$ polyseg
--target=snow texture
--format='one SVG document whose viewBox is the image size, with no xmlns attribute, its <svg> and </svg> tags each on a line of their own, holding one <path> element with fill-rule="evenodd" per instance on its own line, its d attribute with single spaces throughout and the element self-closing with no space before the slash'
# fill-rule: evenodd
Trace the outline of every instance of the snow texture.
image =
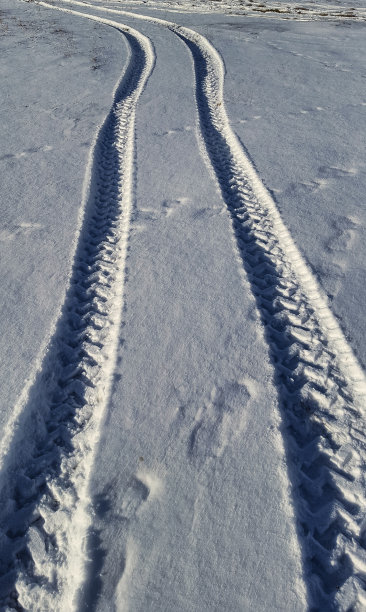
<svg viewBox="0 0 366 612">
<path fill-rule="evenodd" d="M 3 610 L 362 610 L 366 605 L 366 552 L 364 508 L 366 504 L 365 373 L 364 275 L 366 255 L 361 232 L 366 222 L 362 198 L 366 181 L 362 150 L 365 9 L 360 5 L 268 2 L 102 2 L 1 2 L 1 44 L 4 57 L 2 123 L 3 220 L 0 230 L 3 311 L 0 321 L 3 346 L 0 539 L 0 601 Z M 30 49 L 35 56 L 30 67 L 26 60 Z"/>
</svg>

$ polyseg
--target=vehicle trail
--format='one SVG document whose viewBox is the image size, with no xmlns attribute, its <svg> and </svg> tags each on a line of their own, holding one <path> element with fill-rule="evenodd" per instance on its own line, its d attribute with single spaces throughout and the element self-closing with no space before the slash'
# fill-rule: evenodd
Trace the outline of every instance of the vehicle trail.
<svg viewBox="0 0 366 612">
<path fill-rule="evenodd" d="M 68 289 L 62 311 L 44 361 L 26 401 L 13 426 L 14 434 L 2 462 L 0 521 L 0 608 L 8 610 L 74 610 L 77 592 L 84 578 L 86 560 L 85 543 L 88 529 L 92 521 L 88 485 L 105 410 L 108 403 L 115 364 L 123 306 L 125 267 L 131 213 L 133 204 L 135 115 L 137 103 L 154 65 L 154 53 L 149 40 L 138 32 L 121 24 L 95 16 L 58 8 L 115 28 L 125 36 L 129 50 L 128 63 L 115 90 L 113 105 L 97 136 L 92 153 L 80 230 Z M 43 3 L 43 7 L 56 8 Z"/>
<path fill-rule="evenodd" d="M 230 213 L 243 265 L 247 273 L 263 324 L 274 367 L 284 425 L 285 444 L 289 460 L 289 474 L 292 481 L 299 534 L 303 544 L 304 566 L 311 604 L 317 609 L 348 608 L 355 605 L 365 605 L 366 552 L 364 509 L 366 503 L 364 472 L 366 461 L 366 439 L 362 427 L 365 405 L 365 382 L 364 375 L 312 274 L 283 223 L 272 199 L 257 175 L 251 163 L 229 125 L 224 108 L 223 93 L 223 68 L 219 57 L 206 40 L 178 33 L 190 48 L 194 61 L 196 80 L 196 95 L 201 135 L 224 200 Z"/>
<path fill-rule="evenodd" d="M 366 605 L 366 523 L 364 512 L 366 505 L 366 443 L 364 420 L 366 401 L 366 385 L 365 376 L 328 304 L 327 299 L 284 224 L 273 200 L 258 176 L 245 150 L 231 128 L 225 109 L 223 93 L 224 71 L 222 59 L 212 45 L 200 34 L 171 22 L 122 10 L 93 6 L 98 9 L 164 26 L 180 37 L 192 54 L 195 78 L 200 148 L 203 148 L 231 217 L 239 253 L 254 294 L 274 368 L 284 426 L 283 431 L 300 540 L 302 544 L 304 569 L 311 609 L 351 609 Z M 94 6 L 73 0 L 73 5 Z"/>
</svg>

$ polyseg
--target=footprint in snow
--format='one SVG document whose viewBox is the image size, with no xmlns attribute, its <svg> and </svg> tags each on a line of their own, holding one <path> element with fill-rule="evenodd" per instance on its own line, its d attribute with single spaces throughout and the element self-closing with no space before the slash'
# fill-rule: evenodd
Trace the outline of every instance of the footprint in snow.
<svg viewBox="0 0 366 612">
<path fill-rule="evenodd" d="M 142 482 L 139 478 L 133 477 L 127 489 L 123 498 L 122 505 L 122 514 L 123 518 L 128 519 L 133 518 L 144 501 L 146 501 L 149 496 L 150 490 L 147 485 Z"/>
<path fill-rule="evenodd" d="M 334 220 L 332 224 L 334 232 L 332 237 L 328 240 L 327 245 L 328 251 L 347 252 L 355 237 L 355 232 L 359 227 L 359 223 L 350 217 L 344 216 L 340 216 Z"/>
<path fill-rule="evenodd" d="M 191 207 L 190 213 L 193 220 L 198 220 L 204 217 L 211 217 L 222 212 L 222 207 L 218 206 L 213 206 L 196 209 L 194 201 L 187 197 L 183 197 L 173 200 L 166 200 L 162 203 L 163 211 L 164 215 L 167 217 L 189 209 Z"/>
<path fill-rule="evenodd" d="M 25 158 L 35 153 L 42 152 L 49 152 L 53 150 L 53 146 L 49 145 L 45 145 L 42 147 L 34 147 L 15 153 L 9 153 L 5 154 L 0 157 L 0 161 L 3 161 L 15 159 L 20 159 Z"/>
<path fill-rule="evenodd" d="M 144 457 L 139 457 L 140 467 L 137 474 L 132 477 L 123 496 L 121 508 L 121 517 L 128 520 L 133 518 L 137 513 L 142 504 L 149 498 L 150 500 L 159 497 L 163 488 L 161 480 L 156 474 L 149 470 L 148 471 L 144 465 Z"/>
<path fill-rule="evenodd" d="M 160 133 L 156 133 L 153 135 L 161 137 L 164 136 L 174 136 L 172 135 L 183 133 L 192 131 L 192 126 L 190 125 L 188 125 L 183 128 L 181 128 L 171 129 L 165 132 Z"/>
<path fill-rule="evenodd" d="M 184 207 L 193 203 L 191 199 L 187 197 L 182 197 L 172 200 L 164 200 L 162 204 L 163 209 L 164 213 L 167 217 L 180 210 Z"/>
<path fill-rule="evenodd" d="M 42 224 L 37 223 L 22 222 L 18 224 L 10 224 L 0 229 L 0 241 L 12 241 L 21 235 L 27 235 L 42 228 Z"/>
<path fill-rule="evenodd" d="M 189 437 L 188 450 L 189 456 L 195 460 L 204 460 L 208 457 L 221 457 L 225 449 L 244 429 L 246 425 L 246 406 L 251 397 L 247 386 L 238 382 L 229 382 L 220 388 L 213 388 L 211 395 L 211 399 L 199 410 Z"/>
<path fill-rule="evenodd" d="M 321 166 L 318 170 L 318 176 L 326 178 L 341 178 L 354 175 L 357 173 L 354 169 L 348 169 L 336 167 L 328 166 Z"/>
</svg>

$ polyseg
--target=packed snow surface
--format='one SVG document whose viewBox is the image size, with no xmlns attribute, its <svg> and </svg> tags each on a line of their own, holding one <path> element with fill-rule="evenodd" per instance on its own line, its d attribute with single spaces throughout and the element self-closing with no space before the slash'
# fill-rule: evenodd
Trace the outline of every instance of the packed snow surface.
<svg viewBox="0 0 366 612">
<path fill-rule="evenodd" d="M 0 610 L 83 611 L 361 610 L 366 608 L 366 383 L 365 379 L 366 219 L 365 109 L 366 10 L 362 2 L 221 0 L 38 1 L 0 0 L 1 99 L 0 120 L 1 221 L 0 226 L 1 305 Z"/>
</svg>

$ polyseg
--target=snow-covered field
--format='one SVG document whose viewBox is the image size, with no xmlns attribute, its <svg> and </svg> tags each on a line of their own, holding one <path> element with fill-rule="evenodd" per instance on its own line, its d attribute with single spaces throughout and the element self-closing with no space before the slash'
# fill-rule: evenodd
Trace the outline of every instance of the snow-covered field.
<svg viewBox="0 0 366 612">
<path fill-rule="evenodd" d="M 1 183 L 0 260 L 1 279 L 0 602 L 0 610 L 81 611 L 366 610 L 366 324 L 364 314 L 366 298 L 365 28 L 366 9 L 362 2 L 221 0 L 143 0 L 87 2 L 0 0 L 0 161 Z"/>
</svg>

